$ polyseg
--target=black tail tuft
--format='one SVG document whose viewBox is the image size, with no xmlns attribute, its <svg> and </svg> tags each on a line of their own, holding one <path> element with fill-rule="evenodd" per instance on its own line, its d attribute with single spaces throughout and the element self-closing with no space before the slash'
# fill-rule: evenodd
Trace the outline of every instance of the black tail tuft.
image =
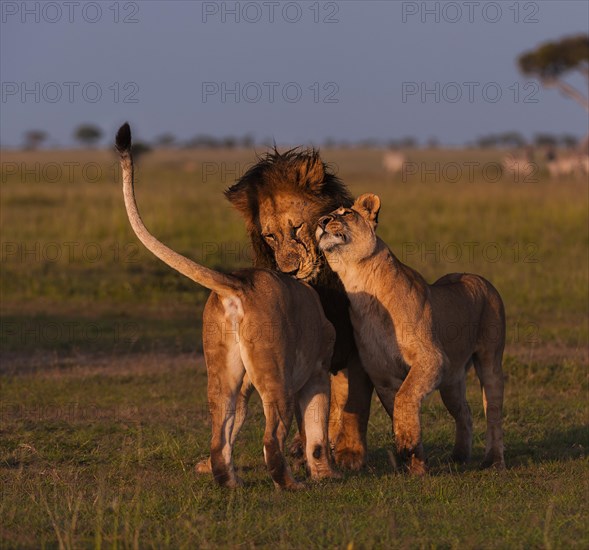
<svg viewBox="0 0 589 550">
<path fill-rule="evenodd" d="M 131 148 L 131 130 L 129 125 L 126 121 L 119 129 L 116 136 L 116 146 L 117 150 L 121 153 L 129 152 Z"/>
</svg>

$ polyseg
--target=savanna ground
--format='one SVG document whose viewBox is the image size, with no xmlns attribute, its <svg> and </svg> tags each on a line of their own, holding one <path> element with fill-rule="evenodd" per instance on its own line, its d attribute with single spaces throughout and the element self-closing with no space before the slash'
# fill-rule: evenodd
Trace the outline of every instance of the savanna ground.
<svg viewBox="0 0 589 550">
<path fill-rule="evenodd" d="M 410 175 L 387 180 L 381 169 L 381 152 L 351 149 L 322 151 L 354 193 L 379 192 L 383 201 L 379 232 L 400 258 L 421 271 L 430 281 L 451 270 L 477 272 L 492 280 L 504 297 L 509 322 L 506 358 L 505 433 L 507 472 L 478 471 L 484 445 L 484 421 L 477 381 L 469 373 L 469 399 L 475 419 L 474 461 L 464 469 L 449 463 L 454 425 L 436 393 L 423 404 L 423 431 L 431 472 L 420 480 L 393 473 L 386 450 L 391 447 L 390 424 L 376 399 L 369 424 L 369 465 L 364 471 L 290 495 L 275 491 L 262 461 L 263 414 L 256 398 L 235 454 L 247 486 L 232 492 L 217 488 L 210 477 L 196 477 L 192 467 L 207 454 L 209 428 L 200 329 L 202 309 L 208 294 L 157 261 L 137 243 L 125 216 L 115 155 L 104 151 L 2 153 L 1 215 L 2 245 L 1 311 L 2 383 L 0 470 L 2 480 L 0 523 L 2 547 L 189 548 L 206 547 L 409 547 L 546 548 L 589 547 L 587 351 L 588 216 L 587 185 L 581 178 L 550 182 L 542 169 L 525 183 L 508 174 L 496 180 L 499 151 L 426 151 L 410 154 Z M 255 158 L 247 151 L 157 151 L 139 160 L 137 195 L 146 223 L 166 244 L 210 266 L 228 269 L 251 264 L 242 221 L 220 194 Z"/>
</svg>

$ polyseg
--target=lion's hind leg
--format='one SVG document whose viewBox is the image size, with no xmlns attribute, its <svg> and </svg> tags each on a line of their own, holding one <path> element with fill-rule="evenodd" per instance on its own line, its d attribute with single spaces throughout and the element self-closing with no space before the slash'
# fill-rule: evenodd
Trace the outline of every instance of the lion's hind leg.
<svg viewBox="0 0 589 550">
<path fill-rule="evenodd" d="M 472 447 L 472 429 L 473 425 L 472 416 L 469 406 L 466 399 L 466 378 L 464 375 L 459 382 L 455 384 L 447 386 L 443 386 L 439 388 L 440 394 L 443 402 L 455 421 L 456 426 L 455 443 L 452 455 L 452 459 L 456 462 L 461 463 L 465 463 L 470 460 Z"/>
<path fill-rule="evenodd" d="M 311 477 L 315 479 L 328 478 L 336 478 L 340 476 L 332 468 L 330 462 L 328 435 L 328 418 L 330 406 L 330 380 L 327 370 L 322 370 L 310 378 L 297 395 L 298 405 L 300 409 L 306 444 L 305 449 L 307 464 Z"/>
<path fill-rule="evenodd" d="M 212 422 L 212 432 L 210 462 L 214 478 L 220 485 L 232 488 L 242 485 L 241 480 L 236 475 L 232 457 L 233 445 L 237 432 L 243 423 L 245 416 L 236 420 L 237 404 L 246 371 L 239 355 L 237 345 L 229 351 L 219 350 L 215 353 L 207 353 L 208 383 L 208 399 Z"/>
<path fill-rule="evenodd" d="M 254 389 L 249 378 L 246 374 L 242 383 L 241 389 L 237 397 L 235 409 L 236 413 L 234 426 L 231 432 L 230 443 L 232 449 L 236 439 L 244 423 L 247 416 L 248 404 L 250 396 Z M 198 474 L 212 474 L 211 458 L 209 456 L 196 464 L 195 469 Z"/>
<path fill-rule="evenodd" d="M 303 488 L 303 484 L 296 482 L 285 458 L 285 445 L 294 412 L 293 399 L 285 393 L 281 395 L 270 396 L 261 394 L 266 421 L 263 448 L 265 462 L 276 487 L 280 489 L 295 490 Z"/>
<path fill-rule="evenodd" d="M 265 463 L 276 487 L 280 489 L 294 490 L 302 488 L 302 484 L 295 481 L 285 457 L 285 451 L 286 441 L 294 415 L 294 395 L 286 389 L 288 382 L 284 372 L 290 372 L 285 367 L 282 350 L 275 349 L 269 350 L 258 350 L 254 357 L 252 350 L 245 348 L 243 355 L 247 372 L 254 386 L 261 398 L 266 422 L 263 440 L 263 450 Z"/>
<path fill-rule="evenodd" d="M 502 366 L 502 348 L 497 350 L 485 350 L 481 352 L 477 352 L 473 358 L 476 372 L 481 384 L 483 403 L 487 423 L 485 456 L 481 465 L 482 469 L 493 466 L 498 469 L 505 468 L 502 421 L 502 416 L 504 385 Z"/>
</svg>

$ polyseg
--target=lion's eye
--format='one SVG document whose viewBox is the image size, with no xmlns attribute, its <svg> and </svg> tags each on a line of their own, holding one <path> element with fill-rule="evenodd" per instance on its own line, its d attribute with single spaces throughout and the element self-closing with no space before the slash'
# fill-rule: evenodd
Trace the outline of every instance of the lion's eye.
<svg viewBox="0 0 589 550">
<path fill-rule="evenodd" d="M 264 237 L 265 240 L 270 242 L 274 242 L 276 239 L 274 234 L 265 234 Z"/>
<path fill-rule="evenodd" d="M 348 217 L 355 215 L 353 214 L 355 213 L 351 210 L 346 210 L 343 214 L 343 216 Z"/>
<path fill-rule="evenodd" d="M 293 227 L 293 231 L 295 235 L 298 235 L 300 230 L 301 230 L 303 226 L 302 222 L 300 225 Z"/>
</svg>

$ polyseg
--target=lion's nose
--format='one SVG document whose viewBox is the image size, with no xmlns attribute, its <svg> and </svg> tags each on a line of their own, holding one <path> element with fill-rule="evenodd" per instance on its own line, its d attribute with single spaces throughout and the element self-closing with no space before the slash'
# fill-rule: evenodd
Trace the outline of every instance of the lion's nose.
<svg viewBox="0 0 589 550">
<path fill-rule="evenodd" d="M 323 229 L 325 229 L 328 223 L 333 219 L 332 216 L 329 215 L 321 217 L 318 222 L 319 226 Z"/>
</svg>

